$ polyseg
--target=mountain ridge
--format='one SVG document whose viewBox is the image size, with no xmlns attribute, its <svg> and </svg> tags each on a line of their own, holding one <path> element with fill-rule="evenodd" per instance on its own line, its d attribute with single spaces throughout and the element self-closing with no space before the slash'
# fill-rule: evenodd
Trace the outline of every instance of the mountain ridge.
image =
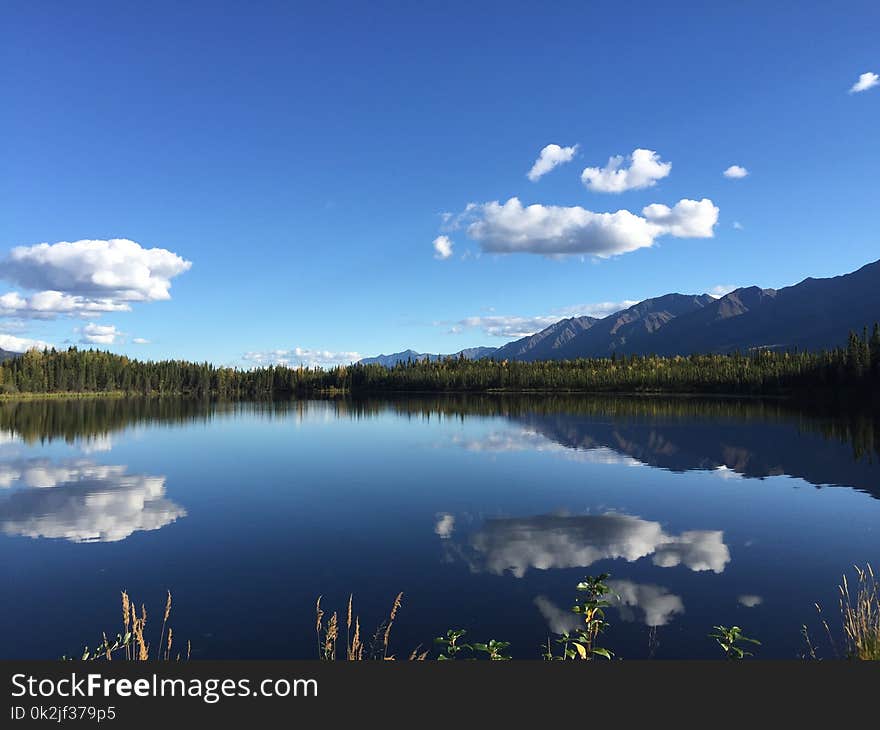
<svg viewBox="0 0 880 730">
<path fill-rule="evenodd" d="M 859 332 L 880 319 L 880 263 L 879 259 L 846 274 L 824 278 L 807 277 L 796 284 L 778 289 L 744 286 L 720 296 L 672 293 L 647 299 L 601 318 L 585 316 L 564 318 L 531 335 L 514 340 L 496 348 L 471 348 L 452 355 L 478 359 L 482 357 L 527 361 L 572 359 L 582 357 L 609 357 L 613 355 L 652 354 L 665 356 L 746 351 L 757 349 L 808 350 L 830 349 L 843 345 L 850 330 Z M 439 358 L 443 355 L 427 355 L 408 350 L 394 355 L 363 359 L 360 363 L 377 362 L 384 358 L 396 358 L 395 363 L 408 359 Z"/>
<path fill-rule="evenodd" d="M 442 354 L 420 353 L 411 349 L 387 355 L 383 354 L 373 357 L 362 358 L 357 364 L 378 364 L 387 367 L 392 367 L 401 362 L 423 360 L 427 357 L 431 362 L 448 357 L 463 357 L 467 359 L 479 359 L 491 356 L 498 349 L 493 347 L 473 347 L 461 350 L 451 354 Z"/>
</svg>

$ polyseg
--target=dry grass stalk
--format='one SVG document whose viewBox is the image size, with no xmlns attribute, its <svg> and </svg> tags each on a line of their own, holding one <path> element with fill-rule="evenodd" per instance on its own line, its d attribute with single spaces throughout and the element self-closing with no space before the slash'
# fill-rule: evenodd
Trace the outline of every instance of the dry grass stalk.
<svg viewBox="0 0 880 730">
<path fill-rule="evenodd" d="M 331 616 L 328 622 L 325 634 L 324 649 L 325 658 L 331 660 L 335 660 L 336 656 L 336 646 L 338 635 L 338 619 L 337 614 L 335 611 Z"/>
<path fill-rule="evenodd" d="M 167 597 L 161 632 L 160 633 L 160 637 L 158 645 L 158 652 L 161 654 L 165 630 L 170 613 L 172 604 L 172 597 L 170 591 L 167 591 Z"/>
<path fill-rule="evenodd" d="M 323 648 L 322 631 L 324 611 L 322 610 L 321 605 L 322 596 L 319 596 L 316 603 L 316 630 L 318 646 L 318 654 L 319 658 L 323 658 Z"/>
<path fill-rule="evenodd" d="M 350 594 L 348 603 L 347 612 L 347 623 L 346 621 L 347 628 L 347 632 L 350 632 L 352 621 L 353 598 L 353 594 Z M 349 636 L 347 636 L 347 645 L 349 642 Z"/>
<path fill-rule="evenodd" d="M 145 606 L 142 603 L 141 614 L 140 618 L 134 615 L 134 610 L 132 607 L 133 619 L 133 632 L 135 641 L 137 648 L 137 659 L 140 661 L 147 661 L 149 657 L 148 645 L 145 641 L 144 634 L 144 628 L 146 624 L 146 618 L 147 618 Z"/>
<path fill-rule="evenodd" d="M 395 598 L 385 630 L 383 638 L 383 659 L 393 658 L 387 654 L 392 626 L 398 611 L 402 604 L 403 593 L 401 591 Z"/>
<path fill-rule="evenodd" d="M 824 616 L 821 606 L 817 603 L 814 605 L 818 613 L 827 638 L 835 657 L 839 656 L 835 641 L 831 630 L 827 620 Z"/>
<path fill-rule="evenodd" d="M 863 569 L 855 565 L 858 580 L 853 594 L 845 574 L 839 587 L 840 595 L 840 606 L 844 632 L 847 642 L 848 656 L 862 660 L 880 660 L 880 588 L 870 563 Z"/>
<path fill-rule="evenodd" d="M 124 633 L 124 636 L 128 634 L 130 624 L 129 621 L 130 599 L 126 591 L 123 590 L 121 595 Z M 126 659 L 130 659 L 131 657 L 129 644 L 126 642 L 125 647 L 126 655 Z"/>
<path fill-rule="evenodd" d="M 121 591 L 121 600 L 123 633 L 118 633 L 112 642 L 108 637 L 106 632 L 102 632 L 102 641 L 93 649 L 87 646 L 80 657 L 82 661 L 110 660 L 120 657 L 131 661 L 146 661 L 150 659 L 150 644 L 146 642 L 145 635 L 147 620 L 147 609 L 142 603 L 139 614 L 127 591 Z M 167 597 L 163 621 L 162 643 L 157 648 L 155 660 L 171 660 L 173 643 L 173 630 L 168 624 L 172 601 L 170 591 Z M 187 660 L 191 654 L 191 645 L 187 641 Z M 167 625 L 167 634 L 164 633 Z"/>
<path fill-rule="evenodd" d="M 361 661 L 365 659 L 394 660 L 394 656 L 389 654 L 390 636 L 393 624 L 402 605 L 403 594 L 399 593 L 394 600 L 387 620 L 379 624 L 372 638 L 365 643 L 359 616 L 354 612 L 353 601 L 353 594 L 350 593 L 346 608 L 345 623 L 346 630 L 345 645 L 345 659 L 349 661 Z M 315 628 L 317 636 L 319 660 L 335 661 L 339 630 L 337 613 L 333 613 L 328 622 L 324 622 L 324 611 L 321 606 L 322 599 L 319 595 L 316 604 L 316 619 Z M 420 646 L 409 657 L 413 660 L 424 660 L 429 652 L 419 652 Z"/>
<path fill-rule="evenodd" d="M 360 637 L 360 629 L 359 618 L 355 616 L 355 630 L 353 639 L 347 651 L 347 658 L 351 661 L 357 661 L 363 659 L 363 646 Z"/>
<path fill-rule="evenodd" d="M 173 632 L 171 627 L 169 625 L 167 636 L 167 645 L 165 655 L 165 661 L 169 660 L 171 651 L 172 643 L 172 638 Z"/>
</svg>

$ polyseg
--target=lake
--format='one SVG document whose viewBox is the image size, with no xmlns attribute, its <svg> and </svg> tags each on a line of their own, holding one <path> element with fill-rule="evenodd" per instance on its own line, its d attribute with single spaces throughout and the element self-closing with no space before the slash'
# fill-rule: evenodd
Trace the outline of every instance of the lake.
<svg viewBox="0 0 880 730">
<path fill-rule="evenodd" d="M 324 610 L 344 612 L 350 592 L 366 630 L 382 621 L 399 590 L 405 595 L 392 635 L 392 651 L 401 658 L 450 628 L 465 628 L 471 640 L 505 639 L 514 658 L 539 658 L 549 635 L 575 627 L 571 606 L 579 579 L 606 571 L 616 596 L 602 643 L 623 658 L 701 658 L 719 656 L 708 635 L 714 624 L 736 624 L 761 641 L 760 658 L 794 658 L 805 651 L 800 627 L 807 623 L 822 656 L 833 657 L 813 605 L 820 602 L 833 627 L 838 625 L 836 585 L 853 564 L 880 563 L 880 428 L 870 415 L 831 413 L 778 401 L 636 398 L 462 396 L 355 401 L 347 399 L 235 404 L 165 399 L 85 399 L 0 402 L 0 569 L 2 573 L 2 657 L 53 658 L 77 653 L 120 628 L 120 590 L 146 604 L 156 641 L 167 589 L 172 590 L 174 637 L 192 642 L 193 658 L 315 658 L 315 599 L 322 594 Z"/>
</svg>

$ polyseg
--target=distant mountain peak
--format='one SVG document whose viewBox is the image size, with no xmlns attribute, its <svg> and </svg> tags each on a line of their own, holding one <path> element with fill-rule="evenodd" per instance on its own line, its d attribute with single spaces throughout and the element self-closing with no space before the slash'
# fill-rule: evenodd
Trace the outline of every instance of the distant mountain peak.
<svg viewBox="0 0 880 730">
<path fill-rule="evenodd" d="M 880 320 L 880 264 L 879 260 L 865 265 L 851 273 L 823 279 L 809 277 L 795 285 L 779 289 L 743 286 L 717 298 L 707 294 L 684 294 L 676 292 L 649 298 L 603 317 L 577 316 L 563 318 L 538 332 L 518 339 L 497 348 L 470 348 L 452 355 L 473 358 L 491 357 L 502 360 L 553 360 L 583 357 L 606 357 L 612 354 L 648 354 L 667 355 L 716 352 L 747 351 L 760 347 L 814 349 L 830 349 L 844 343 L 849 330 L 859 330 Z M 390 365 L 409 359 L 442 358 L 405 349 L 402 353 L 363 359 L 361 363 L 378 362 Z"/>
<path fill-rule="evenodd" d="M 390 367 L 402 362 L 422 360 L 427 359 L 434 361 L 447 357 L 463 357 L 467 359 L 479 359 L 492 356 L 497 348 L 491 347 L 473 347 L 449 354 L 440 354 L 420 353 L 412 349 L 408 349 L 397 353 L 385 354 L 361 359 L 358 364 L 375 364 Z"/>
<path fill-rule="evenodd" d="M 793 347 L 814 349 L 833 348 L 845 340 L 849 329 L 859 330 L 880 319 L 880 260 L 847 274 L 825 279 L 808 278 L 796 285 L 780 289 L 751 286 L 741 287 L 718 298 L 709 295 L 672 293 L 650 298 L 600 319 L 591 319 L 575 332 L 571 326 L 572 318 L 562 320 L 533 335 L 509 343 L 498 350 L 494 357 L 527 360 L 603 357 L 613 354 L 684 354 L 707 352 L 745 351 L 771 343 L 778 348 Z"/>
</svg>

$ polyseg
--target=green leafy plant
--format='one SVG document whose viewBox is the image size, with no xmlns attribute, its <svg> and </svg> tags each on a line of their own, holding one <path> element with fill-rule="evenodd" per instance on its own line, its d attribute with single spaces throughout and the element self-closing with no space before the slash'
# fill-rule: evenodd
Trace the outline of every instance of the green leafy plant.
<svg viewBox="0 0 880 730">
<path fill-rule="evenodd" d="M 475 643 L 471 645 L 472 649 L 476 652 L 486 653 L 488 659 L 492 661 L 504 661 L 512 659 L 509 655 L 505 655 L 505 652 L 511 643 L 492 639 L 487 643 Z"/>
<path fill-rule="evenodd" d="M 592 660 L 598 657 L 609 659 L 613 658 L 613 653 L 608 649 L 597 645 L 598 636 L 610 625 L 605 619 L 605 609 L 611 605 L 608 597 L 612 594 L 607 584 L 608 574 L 603 574 L 594 577 L 588 576 L 576 586 L 579 595 L 571 611 L 583 618 L 583 627 L 571 632 L 565 632 L 555 642 L 561 646 L 561 655 L 554 654 L 549 638 L 544 656 L 546 660 Z"/>
<path fill-rule="evenodd" d="M 464 643 L 459 643 L 459 641 L 467 632 L 462 629 L 450 629 L 445 636 L 437 637 L 434 642 L 443 647 L 440 655 L 438 656 L 438 660 L 454 660 L 461 651 L 467 651 L 472 650 L 471 645 Z"/>
<path fill-rule="evenodd" d="M 727 659 L 734 660 L 739 660 L 743 659 L 747 656 L 753 656 L 752 652 L 747 651 L 740 645 L 745 644 L 760 645 L 762 642 L 744 635 L 741 628 L 737 626 L 728 627 L 721 625 L 717 625 L 712 628 L 716 631 L 708 636 L 714 639 L 721 649 Z"/>
<path fill-rule="evenodd" d="M 492 639 L 486 643 L 475 643 L 471 644 L 459 642 L 466 633 L 462 628 L 455 630 L 448 630 L 446 636 L 436 637 L 435 642 L 443 648 L 437 660 L 446 661 L 456 659 L 461 652 L 467 652 L 473 654 L 485 654 L 487 659 L 493 661 L 504 661 L 512 659 L 506 652 L 511 643 Z M 477 659 L 477 656 L 469 656 L 468 659 Z"/>
</svg>

